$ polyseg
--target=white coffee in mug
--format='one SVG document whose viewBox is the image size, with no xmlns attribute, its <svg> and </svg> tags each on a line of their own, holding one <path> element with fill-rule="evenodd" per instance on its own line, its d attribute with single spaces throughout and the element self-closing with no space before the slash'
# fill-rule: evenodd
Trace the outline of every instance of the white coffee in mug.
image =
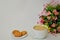
<svg viewBox="0 0 60 40">
<path fill-rule="evenodd" d="M 47 29 L 43 26 L 41 25 L 37 25 L 32 28 L 39 31 Z"/>
<path fill-rule="evenodd" d="M 42 25 L 38 24 L 34 26 L 33 29 L 33 37 L 36 38 L 43 38 L 47 37 L 48 33 L 48 30 Z"/>
</svg>

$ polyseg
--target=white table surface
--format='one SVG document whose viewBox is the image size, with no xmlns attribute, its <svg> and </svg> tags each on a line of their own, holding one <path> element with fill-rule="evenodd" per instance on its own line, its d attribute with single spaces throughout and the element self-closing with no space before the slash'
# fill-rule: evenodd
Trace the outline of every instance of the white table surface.
<svg viewBox="0 0 60 40">
<path fill-rule="evenodd" d="M 10 34 L 10 40 L 60 40 L 60 34 L 52 35 L 53 34 L 48 34 L 48 36 L 44 39 L 36 39 L 31 36 L 31 33 L 30 35 L 28 34 L 29 35 L 24 38 L 20 39 L 21 38 L 17 39 L 19 38 L 13 38 Z"/>
</svg>

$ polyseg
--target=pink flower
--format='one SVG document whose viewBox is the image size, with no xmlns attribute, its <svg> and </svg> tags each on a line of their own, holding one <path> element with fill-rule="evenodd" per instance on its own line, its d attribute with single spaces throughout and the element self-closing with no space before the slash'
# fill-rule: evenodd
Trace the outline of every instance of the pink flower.
<svg viewBox="0 0 60 40">
<path fill-rule="evenodd" d="M 55 20 L 57 20 L 57 17 L 55 17 Z"/>
<path fill-rule="evenodd" d="M 57 20 L 57 17 L 52 17 L 53 20 Z"/>
<path fill-rule="evenodd" d="M 56 11 L 58 10 L 54 9 L 56 10 L 53 10 L 53 12 L 56 16 L 57 15 L 60 13 Z"/>
<path fill-rule="evenodd" d="M 54 23 L 50 26 L 54 28 L 55 26 L 56 28 L 56 24 Z"/>
<path fill-rule="evenodd" d="M 53 13 L 56 13 L 57 12 L 56 8 L 54 11 L 53 9 Z"/>
<path fill-rule="evenodd" d="M 45 20 L 41 19 L 36 23 L 39 24 L 43 24 L 45 22 L 43 21 Z"/>
<path fill-rule="evenodd" d="M 48 5 L 47 3 L 43 5 L 43 6 L 45 10 Z"/>
<path fill-rule="evenodd" d="M 57 15 L 60 13 L 56 12 L 53 14 Z"/>
<path fill-rule="evenodd" d="M 60 32 L 60 26 L 58 26 L 57 29 L 58 32 Z"/>
<path fill-rule="evenodd" d="M 56 33 L 57 30 L 55 28 L 53 32 Z"/>
<path fill-rule="evenodd" d="M 52 13 L 49 11 L 48 10 L 47 15 L 50 15 Z"/>
<path fill-rule="evenodd" d="M 51 16 L 47 16 L 47 19 L 50 20 L 51 18 Z"/>
<path fill-rule="evenodd" d="M 40 21 L 43 25 L 44 21 L 42 18 Z"/>
<path fill-rule="evenodd" d="M 36 23 L 39 24 L 39 21 Z"/>
</svg>

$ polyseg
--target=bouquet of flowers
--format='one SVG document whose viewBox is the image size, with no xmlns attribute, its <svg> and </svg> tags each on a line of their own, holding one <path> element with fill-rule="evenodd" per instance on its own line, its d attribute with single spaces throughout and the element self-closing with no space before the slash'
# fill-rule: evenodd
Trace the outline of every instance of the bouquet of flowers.
<svg viewBox="0 0 60 40">
<path fill-rule="evenodd" d="M 39 16 L 40 21 L 39 22 L 45 25 L 47 25 L 48 29 L 51 33 L 60 33 L 60 4 L 56 4 L 58 3 L 56 2 L 51 1 L 49 4 L 44 5 L 44 8 L 42 14 L 46 13 L 44 14 L 46 15 L 43 15 Z"/>
</svg>

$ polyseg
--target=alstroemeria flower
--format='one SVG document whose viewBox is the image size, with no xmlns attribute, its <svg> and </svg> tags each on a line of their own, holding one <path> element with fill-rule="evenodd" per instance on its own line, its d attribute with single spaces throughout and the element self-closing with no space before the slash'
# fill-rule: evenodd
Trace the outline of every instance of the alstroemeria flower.
<svg viewBox="0 0 60 40">
<path fill-rule="evenodd" d="M 57 20 L 58 18 L 56 16 L 54 20 Z"/>
<path fill-rule="evenodd" d="M 47 19 L 50 20 L 51 18 L 51 16 L 47 16 Z"/>
<path fill-rule="evenodd" d="M 36 23 L 39 24 L 43 24 L 44 22 L 44 20 L 40 18 L 40 20 Z"/>
<path fill-rule="evenodd" d="M 56 33 L 58 31 L 55 29 L 54 28 L 53 33 Z"/>
<path fill-rule="evenodd" d="M 54 23 L 50 26 L 54 28 L 55 26 L 56 28 L 56 24 Z"/>
<path fill-rule="evenodd" d="M 57 17 L 52 17 L 53 20 L 57 20 Z"/>
<path fill-rule="evenodd" d="M 53 13 L 57 12 L 56 8 L 55 10 L 54 8 Z"/>
<path fill-rule="evenodd" d="M 47 15 L 50 15 L 52 13 L 49 11 L 48 10 Z"/>
<path fill-rule="evenodd" d="M 58 15 L 59 15 L 59 12 L 56 12 L 53 14 Z"/>
<path fill-rule="evenodd" d="M 53 12 L 56 16 L 57 15 L 60 13 L 56 11 L 58 10 L 54 9 L 56 10 L 53 10 Z"/>
<path fill-rule="evenodd" d="M 60 26 L 58 26 L 57 29 L 58 32 L 60 32 Z"/>
<path fill-rule="evenodd" d="M 44 23 L 44 19 L 41 19 L 40 21 L 43 25 Z"/>
</svg>

